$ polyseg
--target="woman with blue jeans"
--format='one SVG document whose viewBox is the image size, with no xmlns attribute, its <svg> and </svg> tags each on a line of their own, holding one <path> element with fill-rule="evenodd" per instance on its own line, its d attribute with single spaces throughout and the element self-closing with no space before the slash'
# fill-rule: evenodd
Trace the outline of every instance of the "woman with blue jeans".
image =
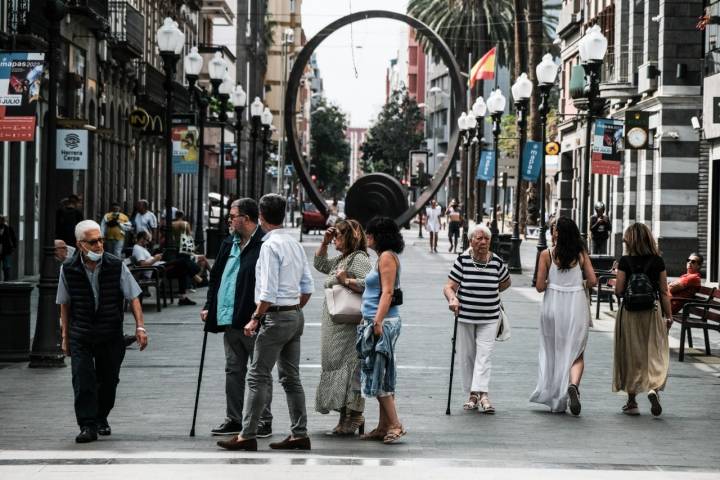
<svg viewBox="0 0 720 480">
<path fill-rule="evenodd" d="M 363 322 L 358 328 L 357 348 L 361 358 L 361 383 L 362 393 L 365 398 L 377 397 L 380 409 L 378 426 L 367 434 L 360 436 L 365 440 L 381 440 L 387 444 L 393 443 L 406 434 L 397 414 L 395 399 L 396 367 L 395 358 L 395 346 L 401 330 L 401 321 L 397 305 L 393 305 L 393 292 L 399 286 L 400 266 L 398 255 L 404 249 L 404 242 L 398 227 L 392 219 L 385 217 L 375 217 L 366 226 L 367 246 L 378 253 L 378 262 L 365 278 L 365 288 L 362 299 L 362 309 Z"/>
</svg>

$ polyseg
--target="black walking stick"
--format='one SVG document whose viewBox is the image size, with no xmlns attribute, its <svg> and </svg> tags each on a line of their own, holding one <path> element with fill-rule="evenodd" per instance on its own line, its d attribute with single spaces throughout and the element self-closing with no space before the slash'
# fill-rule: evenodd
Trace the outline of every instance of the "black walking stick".
<svg viewBox="0 0 720 480">
<path fill-rule="evenodd" d="M 448 398 L 446 411 L 446 415 L 450 415 L 450 409 L 452 388 L 454 369 L 454 361 L 456 350 L 455 348 L 458 322 L 458 316 L 459 315 L 455 314 L 454 319 L 454 327 L 452 341 L 451 366 L 450 364 L 450 375 L 448 391 Z"/>
<path fill-rule="evenodd" d="M 194 438 L 195 434 L 195 429 L 199 398 L 202 376 L 203 372 L 208 332 L 205 330 L 203 339 L 202 350 L 200 364 L 198 378 L 196 395 L 194 409 L 192 424 L 189 436 Z"/>
</svg>

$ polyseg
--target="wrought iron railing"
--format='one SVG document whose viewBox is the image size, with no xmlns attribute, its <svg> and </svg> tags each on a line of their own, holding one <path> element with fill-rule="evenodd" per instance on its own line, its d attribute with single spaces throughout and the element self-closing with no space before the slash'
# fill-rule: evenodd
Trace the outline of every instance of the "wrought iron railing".
<svg viewBox="0 0 720 480">
<path fill-rule="evenodd" d="M 126 48 L 131 56 L 138 57 L 142 56 L 144 49 L 144 18 L 142 14 L 131 5 L 124 1 L 109 1 L 109 21 L 112 38 L 118 44 Z"/>
</svg>

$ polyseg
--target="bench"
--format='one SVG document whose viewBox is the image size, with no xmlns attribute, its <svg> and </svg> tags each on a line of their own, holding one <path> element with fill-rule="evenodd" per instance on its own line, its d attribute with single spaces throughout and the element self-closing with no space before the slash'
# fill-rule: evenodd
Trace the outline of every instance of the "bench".
<svg viewBox="0 0 720 480">
<path fill-rule="evenodd" d="M 131 265 L 128 268 L 140 287 L 143 289 L 143 292 L 151 287 L 155 287 L 156 303 L 157 312 L 161 312 L 161 296 L 163 303 L 163 307 L 167 307 L 167 295 L 165 290 L 166 280 L 163 266 L 147 266 Z M 142 295 L 141 302 L 142 304 Z"/>
<path fill-rule="evenodd" d="M 681 314 L 673 316 L 673 320 L 679 322 L 681 327 L 679 361 L 684 361 L 684 356 L 685 340 L 687 335 L 689 349 L 693 348 L 691 330 L 696 327 L 703 330 L 706 354 L 711 355 L 709 339 L 709 330 L 720 331 L 720 290 L 712 287 L 702 287 L 696 296 L 701 298 L 707 294 L 707 298 L 703 301 L 688 301 L 684 306 Z"/>
<path fill-rule="evenodd" d="M 610 307 L 610 311 L 613 311 L 613 306 L 615 294 L 615 289 L 616 273 L 604 273 L 598 273 L 597 278 L 597 285 L 590 290 L 590 298 L 592 303 L 592 297 L 595 296 L 596 306 L 596 319 L 599 319 L 600 309 L 600 304 L 603 302 L 608 302 Z"/>
</svg>

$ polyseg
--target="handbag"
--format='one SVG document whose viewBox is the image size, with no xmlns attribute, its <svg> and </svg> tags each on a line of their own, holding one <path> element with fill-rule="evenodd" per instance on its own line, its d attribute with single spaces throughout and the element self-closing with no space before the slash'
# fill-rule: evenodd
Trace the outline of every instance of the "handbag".
<svg viewBox="0 0 720 480">
<path fill-rule="evenodd" d="M 391 252 L 394 256 L 397 262 L 398 266 L 398 270 L 396 274 L 395 284 L 391 300 L 390 306 L 399 306 L 403 304 L 403 292 L 399 285 L 399 271 L 400 263 L 396 253 Z M 379 282 L 382 289 L 382 282 L 379 267 L 379 260 L 376 267 L 378 271 Z"/>
<path fill-rule="evenodd" d="M 500 317 L 497 326 L 496 341 L 505 341 L 511 339 L 511 329 L 508 315 L 507 314 L 504 309 L 504 307 L 501 302 L 500 307 Z"/>
<path fill-rule="evenodd" d="M 179 253 L 184 254 L 190 255 L 194 254 L 195 249 L 194 240 L 192 236 L 185 233 L 180 234 Z"/>
<path fill-rule="evenodd" d="M 331 287 L 325 289 L 325 296 L 327 308 L 333 322 L 337 324 L 360 324 L 362 320 L 361 306 L 362 302 L 362 295 L 340 284 L 336 284 Z M 348 264 L 347 268 L 349 269 L 355 257 L 353 257 Z"/>
</svg>

